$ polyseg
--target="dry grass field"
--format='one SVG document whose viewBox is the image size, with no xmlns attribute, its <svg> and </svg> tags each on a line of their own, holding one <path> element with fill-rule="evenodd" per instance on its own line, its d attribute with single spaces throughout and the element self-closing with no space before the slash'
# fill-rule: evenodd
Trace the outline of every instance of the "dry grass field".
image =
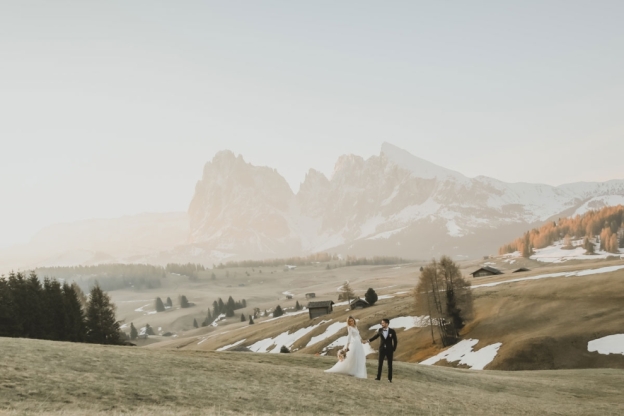
<svg viewBox="0 0 624 416">
<path fill-rule="evenodd" d="M 616 415 L 624 413 L 624 397 L 621 393 L 624 371 L 611 369 L 537 371 L 523 372 L 477 371 L 397 363 L 394 384 L 373 381 L 374 361 L 368 363 L 369 379 L 361 380 L 322 372 L 334 362 L 332 358 L 293 354 L 266 354 L 161 350 L 127 347 L 111 347 L 30 340 L 1 338 L 2 359 L 0 366 L 0 415 L 39 414 L 66 415 L 176 414 L 185 415 L 279 415 L 376 414 L 381 413 L 423 415 Z"/>
<path fill-rule="evenodd" d="M 560 277 L 506 283 L 490 287 L 478 287 L 473 289 L 475 317 L 462 332 L 462 338 L 479 339 L 476 349 L 498 342 L 502 345 L 495 359 L 485 369 L 502 370 L 520 370 L 602 368 L 624 368 L 624 355 L 604 355 L 586 350 L 588 341 L 605 336 L 624 332 L 624 269 L 612 272 L 582 276 Z M 244 340 L 239 347 L 247 346 L 264 339 L 326 322 L 296 341 L 292 347 L 299 354 L 319 354 L 330 343 L 347 333 L 344 329 L 323 341 L 306 347 L 311 338 L 322 334 L 328 326 L 335 322 L 344 322 L 349 315 L 354 315 L 364 338 L 374 334 L 368 329 L 384 317 L 392 318 L 413 315 L 413 299 L 408 291 L 412 288 L 418 270 L 415 265 L 400 268 L 384 267 L 352 268 L 350 279 L 354 287 L 360 291 L 370 286 L 377 288 L 379 293 L 395 297 L 380 300 L 374 307 L 349 312 L 346 306 L 338 306 L 332 314 L 311 320 L 305 314 L 273 320 L 260 319 L 253 327 L 234 319 L 218 326 L 186 331 L 178 337 L 150 345 L 150 348 L 181 349 L 211 351 Z M 407 362 L 419 362 L 440 352 L 440 345 L 431 343 L 430 329 L 426 328 L 396 329 L 400 341 L 395 359 Z M 542 265 L 528 273 L 503 275 L 472 280 L 473 286 L 551 273 L 558 273 L 623 265 L 622 260 L 575 264 Z M 467 265 L 464 272 L 474 270 L 475 265 Z M 336 282 L 326 289 L 336 291 Z M 335 354 L 335 348 L 326 352 L 330 355 Z M 443 361 L 437 365 L 450 365 Z"/>
</svg>

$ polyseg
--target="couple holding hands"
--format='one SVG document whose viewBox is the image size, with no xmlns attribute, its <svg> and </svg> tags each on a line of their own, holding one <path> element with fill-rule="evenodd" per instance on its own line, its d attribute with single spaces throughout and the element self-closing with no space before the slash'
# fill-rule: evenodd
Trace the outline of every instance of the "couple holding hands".
<svg viewBox="0 0 624 416">
<path fill-rule="evenodd" d="M 324 371 L 328 373 L 336 373 L 349 375 L 358 378 L 367 378 L 366 361 L 366 356 L 363 345 L 380 337 L 378 374 L 375 380 L 380 380 L 384 359 L 388 360 L 388 381 L 392 383 L 392 366 L 393 354 L 397 347 L 398 341 L 395 331 L 389 327 L 390 320 L 385 318 L 381 320 L 381 327 L 373 337 L 368 340 L 363 340 L 357 328 L 355 319 L 349 315 L 347 322 L 348 337 L 344 348 L 339 351 L 338 355 L 339 361 L 330 369 Z"/>
</svg>

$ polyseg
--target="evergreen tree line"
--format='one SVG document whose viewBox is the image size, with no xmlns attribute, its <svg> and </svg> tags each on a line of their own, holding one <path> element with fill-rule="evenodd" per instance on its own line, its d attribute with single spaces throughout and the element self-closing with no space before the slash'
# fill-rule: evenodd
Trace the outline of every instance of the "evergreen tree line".
<svg viewBox="0 0 624 416">
<path fill-rule="evenodd" d="M 528 257 L 533 253 L 533 249 L 538 249 L 546 247 L 562 239 L 567 240 L 574 238 L 578 239 L 585 238 L 582 246 L 588 245 L 586 241 L 591 241 L 598 236 L 600 240 L 600 248 L 608 252 L 619 253 L 618 248 L 624 247 L 624 238 L 618 238 L 618 232 L 622 229 L 624 218 L 624 206 L 619 205 L 614 207 L 605 207 L 601 209 L 573 217 L 560 219 L 556 222 L 549 222 L 539 228 L 527 232 L 521 237 L 510 243 L 499 248 L 499 255 L 519 251 L 524 257 Z"/>
<path fill-rule="evenodd" d="M 173 303 L 170 297 L 167 297 L 166 302 L 163 302 L 161 298 L 157 297 L 155 301 L 155 308 L 157 312 L 163 312 L 167 309 L 173 307 Z M 180 295 L 178 298 L 178 302 L 181 308 L 188 308 L 195 305 L 194 303 L 190 303 L 185 295 Z"/>
<path fill-rule="evenodd" d="M 304 266 L 319 263 L 327 263 L 334 261 L 341 261 L 338 255 L 327 253 L 317 253 L 303 257 L 296 257 L 259 260 L 231 261 L 225 264 L 213 265 L 214 269 L 224 269 L 230 267 L 250 268 L 251 267 L 280 267 L 285 265 Z M 334 268 L 339 267 L 362 265 L 388 265 L 409 263 L 410 261 L 399 257 L 385 256 L 364 257 L 348 256 L 343 263 L 334 264 Z M 326 267 L 328 269 L 332 267 L 328 263 Z"/>
<path fill-rule="evenodd" d="M 444 347 L 453 344 L 459 339 L 460 331 L 468 320 L 472 318 L 473 312 L 473 299 L 469 281 L 462 276 L 459 268 L 448 256 L 442 256 L 439 261 L 434 260 L 422 269 L 419 282 L 414 292 L 416 313 L 420 315 L 427 315 L 430 321 L 432 342 L 435 342 L 436 338 L 433 327 L 437 327 L 438 337 Z"/>
<path fill-rule="evenodd" d="M 303 256 L 284 258 L 279 258 L 259 260 L 230 261 L 225 264 L 221 263 L 218 265 L 213 265 L 213 268 L 220 269 L 224 269 L 230 267 L 247 267 L 245 268 L 254 267 L 280 267 L 286 264 L 290 265 L 303 266 L 315 263 L 329 262 L 330 261 L 339 259 L 337 255 L 328 253 L 316 253 L 307 256 Z"/>
<path fill-rule="evenodd" d="M 139 290 L 152 289 L 161 287 L 161 279 L 166 277 L 166 273 L 164 267 L 142 264 L 103 264 L 92 266 L 50 267 L 36 269 L 35 272 L 40 276 L 53 276 L 58 279 L 69 282 L 76 282 L 81 289 L 88 292 L 97 284 L 105 291 L 110 291 L 131 288 L 135 290 Z"/>
<path fill-rule="evenodd" d="M 0 276 L 0 336 L 105 344 L 122 344 L 124 336 L 115 317 L 115 306 L 110 300 L 109 296 L 97 285 L 92 288 L 88 300 L 78 285 L 65 283 L 61 284 L 58 280 L 46 278 L 42 282 L 34 271 L 27 277 L 22 272 L 12 273 L 8 277 Z"/>
<path fill-rule="evenodd" d="M 170 273 L 174 273 L 187 276 L 196 279 L 199 277 L 198 273 L 201 272 L 206 271 L 206 269 L 203 265 L 190 263 L 184 264 L 170 263 L 166 265 L 165 270 Z"/>
<path fill-rule="evenodd" d="M 236 301 L 230 295 L 226 303 L 220 298 L 214 301 L 212 307 L 212 311 L 209 309 L 206 317 L 201 326 L 207 326 L 211 324 L 222 314 L 226 317 L 234 317 L 235 313 L 234 311 L 239 309 L 246 308 L 247 306 L 246 300 Z"/>
</svg>

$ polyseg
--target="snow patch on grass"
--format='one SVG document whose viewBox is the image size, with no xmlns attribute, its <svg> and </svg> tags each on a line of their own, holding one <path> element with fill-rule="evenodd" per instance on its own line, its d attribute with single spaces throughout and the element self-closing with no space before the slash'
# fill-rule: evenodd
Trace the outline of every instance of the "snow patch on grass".
<svg viewBox="0 0 624 416">
<path fill-rule="evenodd" d="M 347 326 L 346 322 L 335 322 L 326 328 L 325 332 L 317 336 L 312 337 L 306 346 L 307 347 L 313 345 L 330 337 L 334 335 Z"/>
<path fill-rule="evenodd" d="M 449 363 L 459 361 L 459 365 L 464 364 L 475 370 L 483 370 L 485 366 L 492 362 L 496 356 L 499 349 L 503 343 L 497 343 L 486 346 L 477 351 L 471 349 L 480 341 L 476 339 L 461 340 L 460 342 L 435 356 L 421 362 L 422 365 L 432 365 L 444 359 Z"/>
<path fill-rule="evenodd" d="M 521 281 L 536 280 L 553 277 L 564 277 L 583 276 L 613 272 L 619 270 L 624 269 L 624 265 L 620 265 L 616 266 L 609 266 L 596 269 L 588 269 L 576 271 L 568 272 L 561 272 L 538 275 L 530 277 L 514 279 L 504 281 L 471 286 L 472 289 L 483 287 L 491 287 L 503 284 L 517 282 Z"/>
<path fill-rule="evenodd" d="M 624 334 L 614 334 L 616 335 L 611 335 L 597 339 L 588 342 L 588 351 L 606 355 L 613 354 L 620 354 L 624 355 Z"/>
<path fill-rule="evenodd" d="M 227 345 L 217 349 L 216 351 L 224 351 L 229 349 L 230 348 L 237 346 L 241 344 L 246 340 L 244 339 L 243 339 L 229 345 Z"/>
<path fill-rule="evenodd" d="M 279 353 L 281 347 L 285 346 L 290 349 L 294 343 L 301 338 L 321 325 L 331 321 L 322 321 L 315 325 L 300 329 L 292 333 L 288 330 L 280 334 L 274 338 L 267 338 L 259 341 L 249 346 L 249 349 L 254 352 L 267 353 L 265 352 L 274 353 Z M 273 349 L 269 350 L 272 346 L 276 346 Z"/>
</svg>

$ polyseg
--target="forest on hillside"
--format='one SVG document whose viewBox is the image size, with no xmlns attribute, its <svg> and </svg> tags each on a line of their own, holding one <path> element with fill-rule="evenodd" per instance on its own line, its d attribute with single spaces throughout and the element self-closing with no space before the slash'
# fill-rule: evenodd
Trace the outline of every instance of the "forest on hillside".
<svg viewBox="0 0 624 416">
<path fill-rule="evenodd" d="M 161 279 L 166 277 L 166 272 L 163 267 L 143 264 L 100 264 L 102 265 L 84 266 L 58 267 L 47 267 L 35 269 L 38 275 L 75 283 L 84 291 L 90 291 L 98 283 L 102 290 L 109 291 L 132 288 L 138 290 L 157 288 L 161 287 Z"/>
<path fill-rule="evenodd" d="M 230 267 L 280 267 L 285 265 L 302 266 L 312 265 L 317 263 L 342 262 L 339 265 L 351 266 L 356 265 L 382 265 L 401 264 L 410 262 L 410 261 L 399 257 L 381 256 L 365 257 L 347 256 L 344 258 L 336 254 L 326 253 L 317 253 L 306 256 L 284 258 L 278 258 L 259 260 L 230 261 L 225 264 L 221 263 L 213 268 L 220 269 L 224 269 Z"/>
<path fill-rule="evenodd" d="M 565 248 L 573 248 L 571 244 L 572 240 L 584 239 L 583 246 L 589 253 L 593 253 L 593 246 L 590 242 L 595 239 L 599 240 L 601 250 L 614 253 L 619 253 L 619 248 L 624 248 L 624 240 L 622 230 L 624 215 L 624 206 L 619 205 L 614 207 L 605 207 L 599 210 L 589 211 L 585 214 L 567 218 L 561 218 L 557 221 L 549 222 L 540 227 L 528 231 L 521 237 L 508 244 L 503 245 L 499 250 L 499 254 L 511 253 L 517 251 L 521 253 L 523 257 L 528 257 L 533 253 L 533 249 L 538 249 L 546 247 L 563 239 Z"/>
</svg>

